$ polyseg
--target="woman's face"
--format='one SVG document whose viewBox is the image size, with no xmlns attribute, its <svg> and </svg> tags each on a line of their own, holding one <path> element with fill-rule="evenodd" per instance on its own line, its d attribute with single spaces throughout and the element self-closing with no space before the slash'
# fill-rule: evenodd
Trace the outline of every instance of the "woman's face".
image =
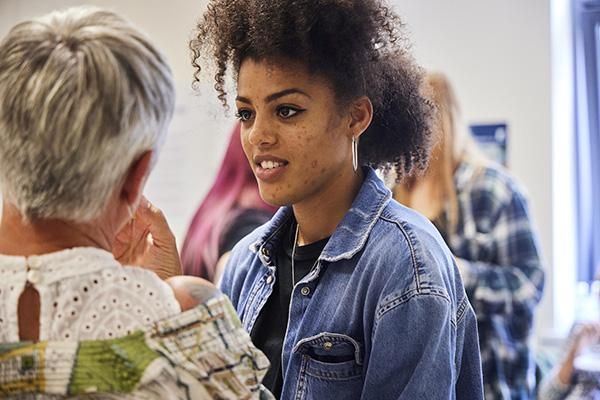
<svg viewBox="0 0 600 400">
<path fill-rule="evenodd" d="M 336 193 L 337 188 L 343 192 L 352 173 L 350 114 L 336 103 L 334 91 L 325 79 L 309 73 L 301 63 L 288 62 L 276 63 L 247 59 L 241 64 L 238 80 L 236 104 L 241 125 L 241 137 L 244 150 L 256 177 L 261 195 L 266 202 L 275 205 L 290 205 L 312 200 L 320 201 L 325 192 Z"/>
</svg>

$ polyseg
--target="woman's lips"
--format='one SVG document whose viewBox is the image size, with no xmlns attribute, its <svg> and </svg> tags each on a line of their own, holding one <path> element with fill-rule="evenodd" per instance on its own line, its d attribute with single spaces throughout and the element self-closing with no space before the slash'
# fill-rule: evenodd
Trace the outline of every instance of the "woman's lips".
<svg viewBox="0 0 600 400">
<path fill-rule="evenodd" d="M 266 182 L 271 182 L 276 180 L 280 178 L 287 168 L 289 164 L 287 161 L 274 157 L 263 156 L 261 157 L 255 157 L 255 169 L 256 177 L 260 180 Z"/>
</svg>

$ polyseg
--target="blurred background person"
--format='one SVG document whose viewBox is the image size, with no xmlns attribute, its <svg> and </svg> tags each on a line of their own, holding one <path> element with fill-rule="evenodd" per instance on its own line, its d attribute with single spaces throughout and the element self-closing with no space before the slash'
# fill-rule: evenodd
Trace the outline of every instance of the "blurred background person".
<svg viewBox="0 0 600 400">
<path fill-rule="evenodd" d="M 238 241 L 271 218 L 276 208 L 264 202 L 260 196 L 256 180 L 242 148 L 240 134 L 240 126 L 238 122 L 232 131 L 227 149 L 214 182 L 211 188 L 196 212 L 186 235 L 182 250 L 182 262 L 184 274 L 202 277 L 211 281 L 217 282 L 221 274 L 222 269 L 226 262 L 230 251 Z"/>
<path fill-rule="evenodd" d="M 599 366 L 582 365 L 576 366 L 576 359 L 583 355 L 593 353 L 592 348 L 600 345 L 600 321 L 575 324 L 567 342 L 566 351 L 563 359 L 541 383 L 538 399 L 543 400 L 561 400 L 566 399 L 579 400 L 600 398 L 600 370 Z M 594 361 L 598 362 L 597 354 Z"/>
<path fill-rule="evenodd" d="M 230 301 L 211 284 L 196 277 L 172 277 L 181 271 L 174 237 L 161 213 L 142 197 L 144 186 L 161 148 L 174 107 L 175 95 L 171 72 L 162 54 L 141 33 L 113 12 L 81 6 L 17 24 L 0 43 L 0 185 L 3 201 L 0 229 L 0 391 L 3 396 L 46 398 L 77 397 L 91 393 L 113 398 L 242 398 L 256 394 L 269 362 L 253 345 L 236 317 Z"/>
<path fill-rule="evenodd" d="M 422 213 L 433 222 L 454 254 L 469 298 L 477 316 L 483 368 L 484 387 L 486 399 L 528 399 L 534 397 L 535 379 L 535 363 L 532 349 L 534 313 L 542 295 L 544 276 L 537 237 L 531 221 L 525 196 L 513 177 L 503 168 L 484 157 L 465 127 L 460 124 L 458 103 L 448 79 L 441 73 L 429 73 L 426 79 L 428 92 L 437 109 L 437 126 L 438 142 L 434 148 L 429 167 L 423 175 L 407 179 L 394 186 L 393 191 L 396 200 Z M 394 182 L 393 172 L 387 182 Z"/>
<path fill-rule="evenodd" d="M 600 321 L 577 323 L 573 328 L 568 340 L 564 357 L 547 377 L 542 381 L 538 395 L 539 400 L 561 400 L 565 399 L 584 400 L 600 399 L 600 368 L 597 364 L 600 357 L 596 354 L 592 356 L 595 365 L 586 365 L 585 360 L 576 358 L 593 354 L 592 346 L 600 346 Z"/>
</svg>

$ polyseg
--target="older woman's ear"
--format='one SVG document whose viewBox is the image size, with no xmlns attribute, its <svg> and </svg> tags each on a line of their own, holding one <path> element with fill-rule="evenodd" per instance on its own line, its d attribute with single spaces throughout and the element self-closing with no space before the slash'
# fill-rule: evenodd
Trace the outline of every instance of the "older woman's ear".
<svg viewBox="0 0 600 400">
<path fill-rule="evenodd" d="M 139 202 L 142 196 L 145 184 L 153 164 L 154 152 L 150 150 L 145 152 L 133 162 L 129 169 L 121 190 L 121 198 L 125 200 L 130 205 L 137 205 Z"/>
</svg>

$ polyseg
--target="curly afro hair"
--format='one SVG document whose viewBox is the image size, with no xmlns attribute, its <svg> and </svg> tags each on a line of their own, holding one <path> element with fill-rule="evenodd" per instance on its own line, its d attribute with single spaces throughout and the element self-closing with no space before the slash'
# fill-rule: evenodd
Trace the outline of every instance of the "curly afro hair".
<svg viewBox="0 0 600 400">
<path fill-rule="evenodd" d="M 242 61 L 246 58 L 302 61 L 312 73 L 320 74 L 330 82 L 341 104 L 366 94 L 373 104 L 374 114 L 372 123 L 359 142 L 359 159 L 362 164 L 383 168 L 395 167 L 399 179 L 424 170 L 427 165 L 433 138 L 431 127 L 432 107 L 421 91 L 423 73 L 410 56 L 406 39 L 402 35 L 403 26 L 398 16 L 387 6 L 376 0 L 210 0 L 206 11 L 200 20 L 190 44 L 195 82 L 199 81 L 203 69 L 200 64 L 205 60 L 213 63 L 215 70 L 215 87 L 223 104 L 227 107 L 225 81 L 229 67 L 236 78 Z"/>
</svg>

